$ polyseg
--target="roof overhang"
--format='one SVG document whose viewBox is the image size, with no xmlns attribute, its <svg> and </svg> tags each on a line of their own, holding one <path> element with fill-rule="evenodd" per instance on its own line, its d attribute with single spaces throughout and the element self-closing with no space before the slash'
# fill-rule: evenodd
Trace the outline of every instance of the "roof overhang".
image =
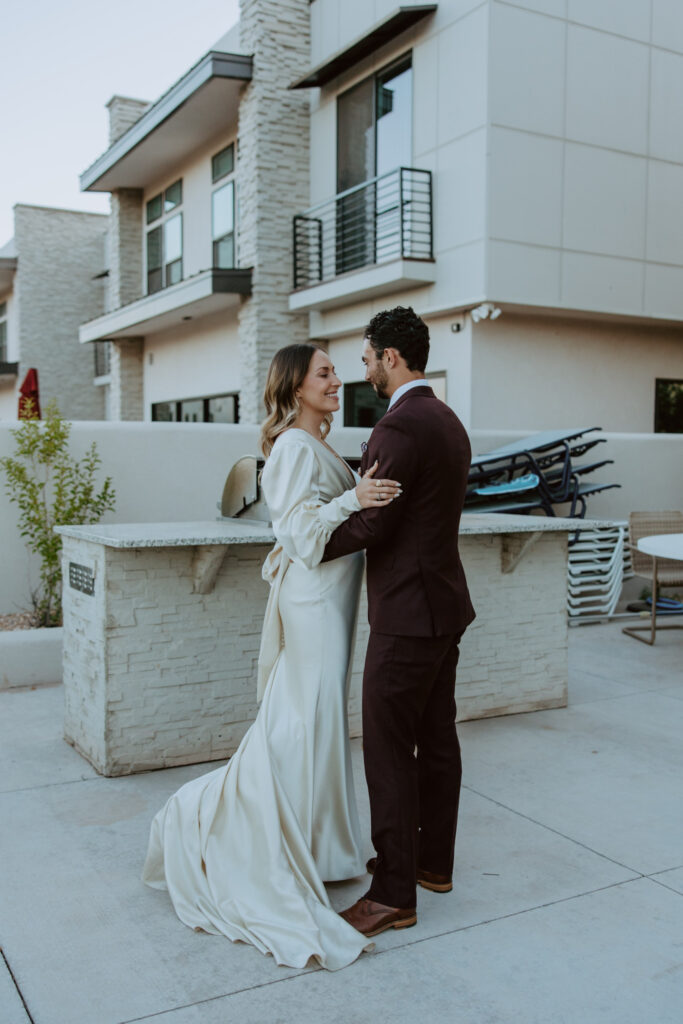
<svg viewBox="0 0 683 1024">
<path fill-rule="evenodd" d="M 17 267 L 17 257 L 2 257 L 0 260 L 0 295 L 12 289 L 14 277 Z"/>
<path fill-rule="evenodd" d="M 376 24 L 366 33 L 307 72 L 305 76 L 289 85 L 291 89 L 321 87 L 327 84 L 339 75 L 370 55 L 427 16 L 435 12 L 438 5 L 434 3 L 424 4 L 401 5 L 380 22 Z"/>
<path fill-rule="evenodd" d="M 154 104 L 80 176 L 80 186 L 83 191 L 111 191 L 123 188 L 143 188 L 159 179 L 198 149 L 236 125 L 241 88 L 252 78 L 252 56 L 210 51 Z"/>
<path fill-rule="evenodd" d="M 167 288 L 149 295 L 86 323 L 79 328 L 79 339 L 80 343 L 154 335 L 179 326 L 184 322 L 197 319 L 238 306 L 242 296 L 251 294 L 251 268 L 230 270 L 207 270 Z"/>
</svg>

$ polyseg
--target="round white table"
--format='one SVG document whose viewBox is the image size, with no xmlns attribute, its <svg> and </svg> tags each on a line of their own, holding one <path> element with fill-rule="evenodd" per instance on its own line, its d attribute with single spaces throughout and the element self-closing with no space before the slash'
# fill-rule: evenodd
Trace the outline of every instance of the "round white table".
<svg viewBox="0 0 683 1024">
<path fill-rule="evenodd" d="M 637 545 L 638 549 L 644 553 L 651 556 L 653 561 L 652 580 L 652 609 L 650 615 L 650 626 L 624 628 L 622 632 L 650 645 L 654 644 L 657 630 L 656 615 L 657 592 L 658 588 L 657 569 L 657 560 L 666 559 L 683 562 L 683 533 L 650 535 L 639 539 Z M 683 629 L 683 625 L 677 624 L 659 625 L 659 629 Z M 650 639 L 636 634 L 640 632 L 650 632 Z M 680 573 L 683 580 L 683 566 Z"/>
<path fill-rule="evenodd" d="M 683 533 L 665 534 L 647 536 L 640 539 L 637 543 L 638 549 L 656 558 L 664 558 L 683 561 Z"/>
</svg>

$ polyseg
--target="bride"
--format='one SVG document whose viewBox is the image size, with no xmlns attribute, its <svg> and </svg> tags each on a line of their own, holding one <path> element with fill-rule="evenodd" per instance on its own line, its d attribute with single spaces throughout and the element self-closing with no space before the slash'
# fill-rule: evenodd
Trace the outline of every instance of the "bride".
<svg viewBox="0 0 683 1024">
<path fill-rule="evenodd" d="M 309 343 L 281 348 L 270 366 L 264 397 L 268 415 L 262 426 L 261 444 L 266 460 L 261 482 L 277 541 L 262 570 L 272 586 L 262 633 L 258 687 L 262 702 L 257 718 L 227 764 L 187 784 L 172 796 L 153 820 L 142 880 L 152 887 L 168 890 L 178 917 L 191 928 L 251 943 L 282 965 L 303 968 L 311 956 L 330 971 L 346 966 L 373 945 L 332 910 L 323 882 L 352 878 L 364 873 L 354 792 L 346 715 L 350 661 L 364 555 L 358 552 L 321 565 L 324 547 L 334 529 L 358 509 L 387 506 L 400 491 L 397 482 L 374 479 L 376 464 L 360 480 L 325 441 L 341 384 L 326 353 Z"/>
</svg>

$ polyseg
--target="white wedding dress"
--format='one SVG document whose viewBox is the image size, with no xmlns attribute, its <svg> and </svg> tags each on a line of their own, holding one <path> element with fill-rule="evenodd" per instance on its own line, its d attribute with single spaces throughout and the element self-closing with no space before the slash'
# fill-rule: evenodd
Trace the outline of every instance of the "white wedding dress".
<svg viewBox="0 0 683 1024">
<path fill-rule="evenodd" d="M 322 881 L 346 880 L 364 873 L 354 792 L 347 724 L 348 676 L 364 555 L 360 552 L 320 565 L 324 545 L 334 529 L 359 507 L 352 470 L 326 446 L 304 431 L 293 427 L 279 437 L 263 471 L 262 484 L 277 542 L 263 569 L 272 586 L 264 624 L 259 669 L 263 699 L 257 718 L 227 764 L 183 786 L 153 819 L 143 879 L 150 887 L 167 888 L 177 915 L 189 927 L 251 943 L 282 965 L 304 967 L 311 956 L 331 971 L 346 966 L 373 945 L 332 910 Z"/>
</svg>

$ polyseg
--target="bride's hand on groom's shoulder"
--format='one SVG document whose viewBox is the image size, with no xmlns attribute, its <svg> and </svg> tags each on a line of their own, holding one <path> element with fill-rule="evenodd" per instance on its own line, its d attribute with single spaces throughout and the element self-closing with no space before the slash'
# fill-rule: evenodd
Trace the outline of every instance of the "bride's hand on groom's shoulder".
<svg viewBox="0 0 683 1024">
<path fill-rule="evenodd" d="M 379 464 L 377 460 L 365 473 L 355 490 L 362 508 L 379 508 L 389 504 L 402 493 L 399 481 L 375 477 Z"/>
</svg>

